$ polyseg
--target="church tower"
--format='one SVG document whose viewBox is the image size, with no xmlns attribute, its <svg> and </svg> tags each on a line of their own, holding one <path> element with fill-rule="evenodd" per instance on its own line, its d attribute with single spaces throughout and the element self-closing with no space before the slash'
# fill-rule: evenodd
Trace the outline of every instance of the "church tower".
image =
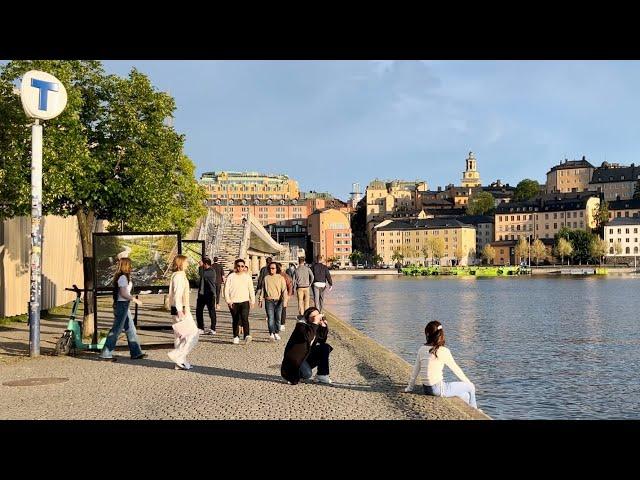
<svg viewBox="0 0 640 480">
<path fill-rule="evenodd" d="M 473 152 L 469 152 L 469 156 L 466 160 L 466 169 L 463 173 L 462 182 L 462 187 L 474 187 L 481 186 L 481 182 L 479 173 L 477 170 L 477 162 Z"/>
</svg>

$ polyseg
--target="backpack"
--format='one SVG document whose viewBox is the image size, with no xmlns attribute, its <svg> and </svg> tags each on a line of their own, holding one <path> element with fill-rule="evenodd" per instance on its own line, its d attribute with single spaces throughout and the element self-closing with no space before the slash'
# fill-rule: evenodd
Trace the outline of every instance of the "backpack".
<svg viewBox="0 0 640 480">
<path fill-rule="evenodd" d="M 66 330 L 61 337 L 57 342 L 55 347 L 54 354 L 58 356 L 62 355 L 63 356 L 69 355 L 74 356 L 76 355 L 76 346 L 75 342 L 74 333 L 72 330 Z"/>
</svg>

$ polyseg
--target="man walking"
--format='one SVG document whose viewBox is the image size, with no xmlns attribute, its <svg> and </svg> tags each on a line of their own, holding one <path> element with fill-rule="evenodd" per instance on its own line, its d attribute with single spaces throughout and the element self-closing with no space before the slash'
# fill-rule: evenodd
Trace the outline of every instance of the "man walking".
<svg viewBox="0 0 640 480">
<path fill-rule="evenodd" d="M 229 275 L 225 282 L 224 289 L 224 295 L 232 316 L 233 344 L 239 344 L 239 325 L 242 324 L 245 343 L 251 342 L 252 338 L 250 334 L 249 315 L 250 307 L 254 307 L 255 299 L 251 275 L 245 270 L 245 262 L 241 259 L 237 259 L 234 263 L 234 272 Z"/>
<path fill-rule="evenodd" d="M 283 276 L 277 273 L 278 268 L 276 262 L 271 262 L 269 266 L 269 273 L 264 279 L 262 289 L 259 290 L 259 305 L 262 306 L 262 300 L 264 297 L 269 332 L 271 340 L 281 340 L 280 335 L 282 308 L 287 306 L 288 299 L 286 282 Z"/>
<path fill-rule="evenodd" d="M 224 270 L 221 264 L 218 263 L 218 257 L 213 257 L 213 263 L 212 268 L 214 271 L 216 276 L 215 281 L 215 290 L 216 308 L 218 309 L 220 308 L 221 290 L 222 285 L 225 279 Z"/>
<path fill-rule="evenodd" d="M 210 259 L 205 257 L 201 262 L 200 277 L 200 283 L 198 293 L 196 308 L 196 317 L 199 333 L 206 335 L 212 335 L 216 334 L 216 327 L 217 319 L 215 306 L 217 302 L 216 289 L 216 272 L 212 267 L 212 263 Z M 209 329 L 204 330 L 204 321 L 203 314 L 205 305 L 207 307 L 209 314 L 211 325 Z"/>
<path fill-rule="evenodd" d="M 309 308 L 309 289 L 314 281 L 314 276 L 310 268 L 306 266 L 304 258 L 300 258 L 298 268 L 294 270 L 293 279 L 293 289 L 297 296 L 298 305 L 299 319 L 303 316 L 304 312 Z"/>
<path fill-rule="evenodd" d="M 316 260 L 311 269 L 313 274 L 314 280 L 312 285 L 314 301 L 316 308 L 322 313 L 323 309 L 324 293 L 328 283 L 330 292 L 332 288 L 332 281 L 329 269 L 324 263 L 324 259 L 322 255 L 318 255 Z"/>
<path fill-rule="evenodd" d="M 263 287 L 264 278 L 269 274 L 269 267 L 272 262 L 272 258 L 267 256 L 266 261 L 266 265 L 260 269 L 259 276 L 258 274 L 257 284 L 255 292 L 257 294 Z"/>
</svg>

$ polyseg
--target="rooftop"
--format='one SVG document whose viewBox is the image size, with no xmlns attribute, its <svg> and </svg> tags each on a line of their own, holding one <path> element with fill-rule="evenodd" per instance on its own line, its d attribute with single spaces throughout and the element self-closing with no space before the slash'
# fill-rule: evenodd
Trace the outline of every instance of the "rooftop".
<svg viewBox="0 0 640 480">
<path fill-rule="evenodd" d="M 466 224 L 454 218 L 430 218 L 426 219 L 408 220 L 404 221 L 398 220 L 393 221 L 388 224 L 377 229 L 378 231 L 393 230 L 415 230 L 430 229 L 453 228 L 474 228 L 473 225 Z"/>
<path fill-rule="evenodd" d="M 595 169 L 590 183 L 603 183 L 627 181 L 635 181 L 640 179 L 640 166 L 636 166 L 633 163 L 629 166 L 617 166 L 611 165 L 606 162 L 603 162 L 602 166 Z"/>
<path fill-rule="evenodd" d="M 627 225 L 640 225 L 640 217 L 617 217 L 606 223 L 606 226 Z"/>
<path fill-rule="evenodd" d="M 548 173 L 558 170 L 570 169 L 583 168 L 595 168 L 590 162 L 586 160 L 584 155 L 581 160 L 568 160 L 566 159 L 558 165 L 554 166 L 550 169 Z"/>
</svg>

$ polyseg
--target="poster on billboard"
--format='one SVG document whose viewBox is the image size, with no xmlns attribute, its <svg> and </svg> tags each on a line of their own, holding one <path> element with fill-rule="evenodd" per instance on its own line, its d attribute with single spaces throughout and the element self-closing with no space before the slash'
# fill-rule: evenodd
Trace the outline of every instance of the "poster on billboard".
<svg viewBox="0 0 640 480">
<path fill-rule="evenodd" d="M 189 260 L 188 268 L 186 272 L 191 288 L 199 288 L 200 275 L 199 262 L 205 257 L 205 241 L 201 240 L 181 240 L 181 251 Z"/>
<path fill-rule="evenodd" d="M 121 232 L 117 233 L 93 233 L 94 272 L 95 288 L 97 292 L 112 290 L 114 278 L 118 267 L 118 259 L 125 257 L 130 258 L 132 266 L 131 279 L 134 286 L 134 291 L 168 289 L 172 272 L 171 268 L 174 257 L 181 253 L 181 240 L 179 232 Z"/>
</svg>

